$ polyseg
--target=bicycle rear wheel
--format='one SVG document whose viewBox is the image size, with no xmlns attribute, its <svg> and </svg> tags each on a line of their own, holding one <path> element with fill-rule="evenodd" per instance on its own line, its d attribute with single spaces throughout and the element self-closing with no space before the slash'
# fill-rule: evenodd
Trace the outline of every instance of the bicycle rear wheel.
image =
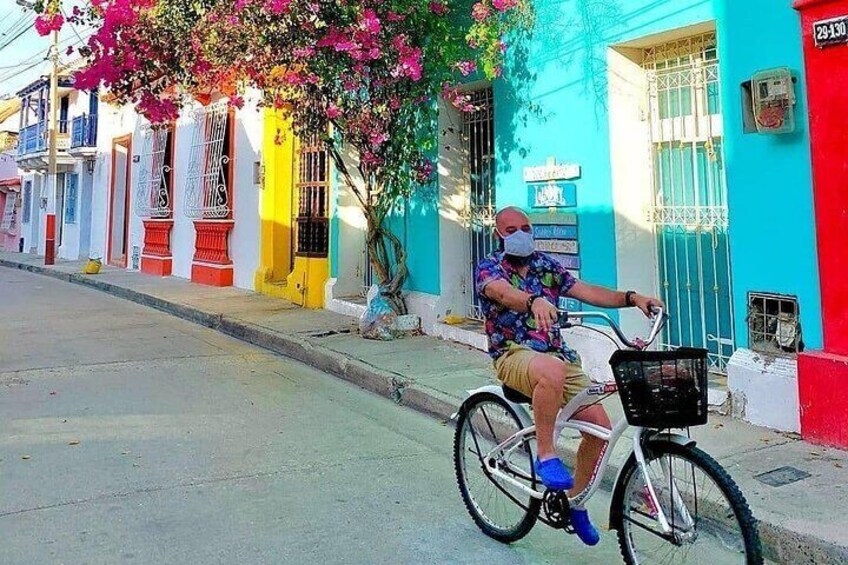
<svg viewBox="0 0 848 565">
<path fill-rule="evenodd" d="M 649 477 L 656 493 L 656 500 L 649 494 L 644 474 L 632 455 L 626 463 L 613 500 L 612 527 L 617 530 L 622 554 L 626 563 L 632 565 L 653 563 L 686 564 L 762 564 L 763 560 L 756 522 L 744 497 L 738 487 L 722 467 L 706 453 L 693 446 L 683 446 L 669 442 L 656 442 L 645 454 Z M 673 532 L 664 536 L 657 518 L 657 505 L 662 509 Z"/>
<path fill-rule="evenodd" d="M 504 400 L 493 394 L 482 393 L 469 400 L 460 412 L 454 439 L 454 459 L 457 481 L 464 503 L 473 520 L 485 534 L 504 543 L 512 543 L 526 536 L 535 524 L 539 513 L 541 501 L 528 495 L 514 486 L 493 476 L 488 469 L 487 463 L 493 463 L 502 471 L 532 488 L 535 484 L 532 450 L 527 439 L 517 442 L 513 448 L 494 453 L 486 460 L 486 455 L 523 428 L 520 420 L 513 410 Z"/>
</svg>

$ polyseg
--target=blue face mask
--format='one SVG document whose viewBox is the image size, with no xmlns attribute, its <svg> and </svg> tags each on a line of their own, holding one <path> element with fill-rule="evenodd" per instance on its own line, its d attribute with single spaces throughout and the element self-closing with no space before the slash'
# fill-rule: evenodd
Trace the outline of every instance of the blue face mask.
<svg viewBox="0 0 848 565">
<path fill-rule="evenodd" d="M 527 232 L 520 230 L 506 236 L 501 236 L 504 243 L 504 250 L 505 254 L 517 257 L 529 257 L 535 250 L 535 241 L 532 232 Z"/>
</svg>

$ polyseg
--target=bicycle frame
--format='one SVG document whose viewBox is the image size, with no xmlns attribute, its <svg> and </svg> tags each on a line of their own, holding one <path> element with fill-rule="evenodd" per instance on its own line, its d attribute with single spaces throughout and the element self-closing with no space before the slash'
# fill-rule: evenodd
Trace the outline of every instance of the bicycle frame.
<svg viewBox="0 0 848 565">
<path fill-rule="evenodd" d="M 560 410 L 555 424 L 554 439 L 559 438 L 565 429 L 571 429 L 598 438 L 605 442 L 599 459 L 592 473 L 589 483 L 585 489 L 570 500 L 573 506 L 583 506 L 595 493 L 608 469 L 612 452 L 623 435 L 631 427 L 623 417 L 610 428 L 582 421 L 574 418 L 582 407 L 593 402 L 593 397 L 607 397 L 617 393 L 617 386 L 614 382 L 590 385 Z M 526 408 L 506 399 L 500 386 L 490 385 L 469 392 L 469 396 L 485 392 L 499 396 L 511 406 L 527 426 L 488 452 L 482 460 L 491 476 L 512 486 L 529 496 L 542 500 L 545 494 L 522 483 L 500 469 L 498 463 L 502 455 L 511 453 L 528 442 L 535 435 L 535 426 Z M 653 430 L 633 426 L 632 451 L 645 479 L 646 486 L 657 513 L 657 519 L 664 534 L 671 534 L 673 530 L 659 500 L 650 476 L 646 459 L 642 447 L 647 434 L 652 434 Z M 660 310 L 648 341 L 642 344 L 629 341 L 609 316 L 596 312 L 577 313 L 569 316 L 579 318 L 600 318 L 608 323 L 622 343 L 632 348 L 641 348 L 652 342 L 659 333 L 666 318 Z M 687 527 L 693 526 L 693 521 L 681 499 L 676 487 L 672 487 L 673 509 L 678 508 Z"/>
</svg>

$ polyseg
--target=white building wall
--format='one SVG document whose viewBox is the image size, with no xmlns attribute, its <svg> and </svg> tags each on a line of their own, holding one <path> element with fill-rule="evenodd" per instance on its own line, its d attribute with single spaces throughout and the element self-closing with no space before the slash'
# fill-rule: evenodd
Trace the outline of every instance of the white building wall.
<svg viewBox="0 0 848 565">
<path fill-rule="evenodd" d="M 194 252 L 195 238 L 195 232 L 192 220 L 185 215 L 185 192 L 193 130 L 193 121 L 190 116 L 191 110 L 187 108 L 177 122 L 175 138 L 174 184 L 172 188 L 174 213 L 174 224 L 171 235 L 171 247 L 173 258 L 172 274 L 177 277 L 191 279 L 191 265 Z"/>
<path fill-rule="evenodd" d="M 39 226 L 40 212 L 38 207 L 40 190 L 39 175 L 34 172 L 26 172 L 21 175 L 22 182 L 21 187 L 22 199 L 24 196 L 24 186 L 27 181 L 32 182 L 30 217 L 30 221 L 25 223 L 22 218 L 20 234 L 24 239 L 24 253 L 31 253 L 37 247 L 38 229 Z"/>
<path fill-rule="evenodd" d="M 461 317 L 465 316 L 467 307 L 472 301 L 474 287 L 469 266 L 470 260 L 469 234 L 463 218 L 469 205 L 469 186 L 465 167 L 467 156 L 462 138 L 463 122 L 461 114 L 450 104 L 440 100 L 439 109 L 439 129 L 442 133 L 440 137 L 438 167 L 439 197 L 440 279 L 440 299 L 443 311 L 438 313 L 440 318 L 450 314 Z"/>
<path fill-rule="evenodd" d="M 254 182 L 254 165 L 261 161 L 261 153 L 263 138 L 263 114 L 257 106 L 261 98 L 258 92 L 251 92 L 245 98 L 245 106 L 235 112 L 236 121 L 234 135 L 234 158 L 233 215 L 235 223 L 230 239 L 230 256 L 234 264 L 234 286 L 254 290 L 254 275 L 259 266 L 260 256 L 260 214 L 259 185 Z"/>
<path fill-rule="evenodd" d="M 635 290 L 644 294 L 658 295 L 655 243 L 652 227 L 647 216 L 652 197 L 652 180 L 647 77 L 637 60 L 642 50 L 621 48 L 608 50 L 610 146 L 613 200 L 615 213 L 615 229 L 618 288 Z M 644 333 L 645 317 L 635 309 L 620 310 L 621 325 L 626 335 L 640 335 Z"/>
<path fill-rule="evenodd" d="M 233 211 L 235 225 L 230 236 L 230 256 L 233 262 L 235 286 L 253 290 L 255 273 L 259 263 L 260 239 L 258 186 L 254 182 L 254 163 L 260 160 L 263 130 L 262 115 L 258 107 L 259 95 L 252 92 L 246 99 L 245 108 L 235 111 Z M 108 234 L 111 185 L 111 151 L 114 138 L 132 133 L 132 156 L 139 156 L 143 151 L 141 131 L 147 122 L 133 108 L 102 105 L 99 118 L 98 155 L 95 173 L 92 207 L 92 251 L 105 259 Z M 196 105 L 185 109 L 177 121 L 174 139 L 173 212 L 174 225 L 171 234 L 171 248 L 173 256 L 172 276 L 190 279 L 195 246 L 195 230 L 193 220 L 185 215 L 185 198 L 194 124 L 191 114 Z M 144 233 L 143 219 L 138 214 L 136 198 L 139 176 L 138 163 L 131 163 L 130 206 L 128 245 L 128 268 L 132 270 L 134 251 L 143 249 Z"/>
</svg>

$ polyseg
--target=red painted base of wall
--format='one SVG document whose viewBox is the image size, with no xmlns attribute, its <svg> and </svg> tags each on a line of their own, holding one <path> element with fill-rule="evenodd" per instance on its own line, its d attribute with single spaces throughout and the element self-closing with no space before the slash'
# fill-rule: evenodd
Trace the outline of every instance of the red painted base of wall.
<svg viewBox="0 0 848 565">
<path fill-rule="evenodd" d="M 172 275 L 172 257 L 166 257 L 141 255 L 141 271 L 144 273 L 164 277 Z"/>
<path fill-rule="evenodd" d="M 233 286 L 233 270 L 232 266 L 209 265 L 200 263 L 192 263 L 191 280 L 197 283 L 211 286 L 222 287 Z"/>
<path fill-rule="evenodd" d="M 228 237 L 234 225 L 234 220 L 197 220 L 194 222 L 196 235 L 195 254 L 193 258 L 191 281 L 213 286 L 233 286 L 233 268 L 229 253 Z"/>
<path fill-rule="evenodd" d="M 803 438 L 813 443 L 848 449 L 848 357 L 824 352 L 811 352 L 798 355 L 798 376 L 801 428 Z"/>
</svg>

